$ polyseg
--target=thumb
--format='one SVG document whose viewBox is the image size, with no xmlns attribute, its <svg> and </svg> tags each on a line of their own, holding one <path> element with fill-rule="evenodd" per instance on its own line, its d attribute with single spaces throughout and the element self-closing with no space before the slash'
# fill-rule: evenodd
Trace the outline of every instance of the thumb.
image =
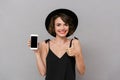
<svg viewBox="0 0 120 80">
<path fill-rule="evenodd" d="M 74 44 L 72 42 L 69 48 L 74 48 Z"/>
</svg>

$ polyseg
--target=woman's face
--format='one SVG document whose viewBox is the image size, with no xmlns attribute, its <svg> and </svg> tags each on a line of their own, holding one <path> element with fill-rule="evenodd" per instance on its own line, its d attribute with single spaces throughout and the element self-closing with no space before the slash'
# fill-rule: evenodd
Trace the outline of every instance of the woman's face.
<svg viewBox="0 0 120 80">
<path fill-rule="evenodd" d="M 69 31 L 69 25 L 67 23 L 66 25 L 64 21 L 63 23 L 63 21 L 59 16 L 57 19 L 56 17 L 55 24 L 55 30 L 56 36 L 62 37 L 66 37 L 66 36 Z"/>
</svg>

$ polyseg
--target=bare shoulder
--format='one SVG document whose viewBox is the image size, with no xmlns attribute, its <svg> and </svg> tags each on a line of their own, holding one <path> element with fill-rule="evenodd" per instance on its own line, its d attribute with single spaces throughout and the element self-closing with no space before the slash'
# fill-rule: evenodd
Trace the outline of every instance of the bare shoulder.
<svg viewBox="0 0 120 80">
<path fill-rule="evenodd" d="M 73 41 L 74 45 L 75 44 L 81 43 L 80 42 L 78 38 L 74 38 Z"/>
<path fill-rule="evenodd" d="M 40 42 L 39 42 L 41 46 L 46 47 L 47 47 L 48 43 L 48 41 L 51 39 L 48 39 L 44 40 Z"/>
<path fill-rule="evenodd" d="M 39 43 L 39 48 L 45 47 L 46 45 L 45 41 L 39 41 L 38 45 Z"/>
<path fill-rule="evenodd" d="M 78 38 L 76 39 L 77 38 L 73 39 L 73 45 L 77 47 L 79 46 L 80 48 L 80 40 Z"/>
<path fill-rule="evenodd" d="M 46 47 L 47 45 L 45 41 L 43 41 L 41 42 L 41 46 L 42 46 Z"/>
<path fill-rule="evenodd" d="M 46 42 L 46 40 L 42 40 L 44 41 L 40 41 L 39 44 L 39 49 L 43 52 L 47 51 L 48 45 Z"/>
</svg>

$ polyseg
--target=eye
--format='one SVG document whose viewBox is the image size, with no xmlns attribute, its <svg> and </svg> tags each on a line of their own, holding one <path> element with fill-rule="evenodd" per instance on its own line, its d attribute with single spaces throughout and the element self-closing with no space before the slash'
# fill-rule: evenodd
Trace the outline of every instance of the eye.
<svg viewBox="0 0 120 80">
<path fill-rule="evenodd" d="M 65 24 L 65 26 L 70 26 L 67 24 Z"/>
<path fill-rule="evenodd" d="M 57 22 L 56 26 L 60 26 L 62 24 L 58 23 Z"/>
</svg>

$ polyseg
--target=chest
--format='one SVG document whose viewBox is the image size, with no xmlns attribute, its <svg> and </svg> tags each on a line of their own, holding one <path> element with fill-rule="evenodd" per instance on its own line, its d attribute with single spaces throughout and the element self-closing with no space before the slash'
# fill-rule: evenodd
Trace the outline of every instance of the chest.
<svg viewBox="0 0 120 80">
<path fill-rule="evenodd" d="M 52 44 L 50 45 L 50 49 L 54 55 L 55 55 L 59 58 L 60 58 L 66 53 L 67 49 L 69 46 L 69 44 L 60 45 Z"/>
</svg>

